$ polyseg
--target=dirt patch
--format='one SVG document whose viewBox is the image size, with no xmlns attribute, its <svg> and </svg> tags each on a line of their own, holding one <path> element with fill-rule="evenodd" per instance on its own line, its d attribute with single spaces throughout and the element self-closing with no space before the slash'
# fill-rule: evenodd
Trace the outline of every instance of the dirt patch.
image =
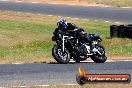
<svg viewBox="0 0 132 88">
<path fill-rule="evenodd" d="M 35 56 L 21 57 L 17 57 L 13 56 L 15 57 L 7 57 L 3 58 L 0 60 L 0 64 L 19 64 L 32 63 L 45 63 L 56 62 L 53 58 L 52 56 Z"/>
<path fill-rule="evenodd" d="M 132 55 L 110 55 L 109 57 L 108 55 L 108 60 L 132 60 Z"/>
<path fill-rule="evenodd" d="M 107 60 L 113 60 L 117 61 L 124 60 L 132 60 L 132 55 L 108 55 L 107 58 Z M 88 58 L 87 61 L 91 61 L 91 58 Z"/>
<path fill-rule="evenodd" d="M 49 21 L 53 21 L 53 19 L 56 23 L 57 17 L 56 16 L 52 17 L 54 16 L 51 17 L 43 14 L 42 15 L 38 14 L 40 15 L 32 14 L 28 14 L 16 12 L 10 11 L 0 11 L 0 19 L 7 20 L 13 20 L 23 22 L 23 21 L 28 22 L 36 23 L 43 24 L 48 24 Z"/>
<path fill-rule="evenodd" d="M 112 83 L 109 84 L 103 83 L 99 84 L 87 84 L 82 86 L 78 85 L 53 85 L 47 86 L 43 86 L 39 85 L 41 86 L 37 86 L 25 87 L 28 88 L 122 88 L 122 86 L 125 88 L 132 88 L 132 84 L 122 84 L 118 83 L 120 84 Z M 19 88 L 23 88 L 21 87 L 16 87 Z"/>
<path fill-rule="evenodd" d="M 105 6 L 107 5 L 97 3 L 92 1 L 86 1 L 88 2 L 77 0 L 14 0 L 12 1 L 17 1 L 30 2 L 35 2 L 48 3 L 52 3 L 63 4 L 72 5 L 76 5 L 89 6 Z"/>
</svg>

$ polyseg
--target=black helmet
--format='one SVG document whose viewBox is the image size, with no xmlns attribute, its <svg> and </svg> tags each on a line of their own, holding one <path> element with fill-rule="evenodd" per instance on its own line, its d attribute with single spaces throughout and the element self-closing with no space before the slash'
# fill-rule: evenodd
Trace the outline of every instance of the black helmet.
<svg viewBox="0 0 132 88">
<path fill-rule="evenodd" d="M 58 21 L 57 24 L 58 28 L 63 29 L 67 29 L 67 21 L 64 19 L 62 19 Z"/>
</svg>

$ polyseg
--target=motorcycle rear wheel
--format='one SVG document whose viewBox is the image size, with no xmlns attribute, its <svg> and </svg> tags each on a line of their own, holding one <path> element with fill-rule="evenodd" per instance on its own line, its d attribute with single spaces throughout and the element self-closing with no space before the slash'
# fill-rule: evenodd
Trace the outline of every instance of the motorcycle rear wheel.
<svg viewBox="0 0 132 88">
<path fill-rule="evenodd" d="M 97 63 L 104 63 L 107 59 L 105 52 L 105 48 L 101 45 L 96 46 L 98 47 L 103 50 L 101 51 L 103 52 L 102 55 L 96 54 L 92 54 L 94 55 L 90 56 L 93 61 Z"/>
</svg>

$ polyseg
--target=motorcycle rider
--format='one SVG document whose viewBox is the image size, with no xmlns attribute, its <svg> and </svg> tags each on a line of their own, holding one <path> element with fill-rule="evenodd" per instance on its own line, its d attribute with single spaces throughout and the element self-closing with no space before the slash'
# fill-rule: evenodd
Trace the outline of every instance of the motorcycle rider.
<svg viewBox="0 0 132 88">
<path fill-rule="evenodd" d="M 64 19 L 62 19 L 57 22 L 57 27 L 53 33 L 56 37 L 56 38 L 60 38 L 62 36 L 60 35 L 69 34 L 73 36 L 77 37 L 78 40 L 82 40 L 82 39 L 86 41 L 90 42 L 89 38 L 87 37 L 87 33 L 81 28 L 77 27 L 74 23 L 69 23 Z M 53 41 L 55 38 L 52 38 Z"/>
</svg>

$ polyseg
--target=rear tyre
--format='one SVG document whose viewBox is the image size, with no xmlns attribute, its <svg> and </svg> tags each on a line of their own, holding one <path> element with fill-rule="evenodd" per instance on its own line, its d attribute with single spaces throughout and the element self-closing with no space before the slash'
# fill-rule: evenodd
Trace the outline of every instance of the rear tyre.
<svg viewBox="0 0 132 88">
<path fill-rule="evenodd" d="M 107 59 L 105 52 L 105 48 L 101 45 L 97 45 L 96 48 L 97 50 L 98 48 L 98 50 L 101 54 L 101 55 L 98 53 L 95 54 L 91 56 L 91 58 L 94 62 L 99 63 L 104 63 Z"/>
<path fill-rule="evenodd" d="M 54 47 L 52 49 L 52 55 L 57 62 L 61 64 L 67 64 L 70 60 L 70 54 L 66 48 L 64 52 L 63 52 L 61 48 L 62 47 L 57 46 L 59 45 L 54 45 Z"/>
</svg>

